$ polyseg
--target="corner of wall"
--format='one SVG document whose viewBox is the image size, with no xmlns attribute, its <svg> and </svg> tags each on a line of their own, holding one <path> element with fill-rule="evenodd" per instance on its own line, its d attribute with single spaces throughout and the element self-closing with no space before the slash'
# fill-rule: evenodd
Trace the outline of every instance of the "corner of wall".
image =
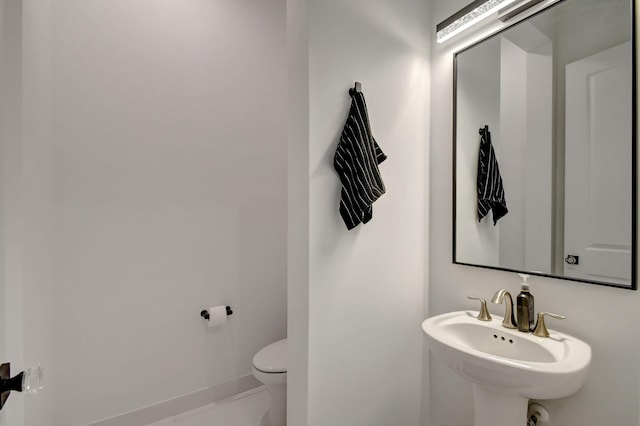
<svg viewBox="0 0 640 426">
<path fill-rule="evenodd" d="M 287 0 L 288 106 L 288 203 L 287 280 L 288 338 L 289 352 L 296 355 L 290 358 L 288 370 L 288 423 L 294 425 L 307 425 L 308 365 L 309 279 L 309 96 L 308 27 L 308 0 Z"/>
</svg>

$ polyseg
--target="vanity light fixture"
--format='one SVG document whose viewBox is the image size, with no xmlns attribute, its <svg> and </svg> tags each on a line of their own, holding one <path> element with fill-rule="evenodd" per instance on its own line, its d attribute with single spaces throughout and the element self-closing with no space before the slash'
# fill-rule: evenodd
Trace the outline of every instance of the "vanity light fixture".
<svg viewBox="0 0 640 426">
<path fill-rule="evenodd" d="M 503 22 L 505 22 L 511 19 L 517 15 L 525 11 L 535 5 L 546 0 L 530 0 L 527 2 L 521 3 L 517 3 L 511 6 L 500 9 L 498 15 L 498 19 Z M 562 0 L 547 0 L 547 4 L 546 7 L 548 7 L 555 3 Z"/>
<path fill-rule="evenodd" d="M 436 30 L 436 39 L 438 43 L 442 43 L 465 30 L 489 16 L 499 8 L 503 8 L 518 1 L 519 0 L 475 0 L 468 5 L 457 12 L 437 25 Z M 531 3 L 532 0 L 526 1 L 520 0 L 520 3 Z"/>
</svg>

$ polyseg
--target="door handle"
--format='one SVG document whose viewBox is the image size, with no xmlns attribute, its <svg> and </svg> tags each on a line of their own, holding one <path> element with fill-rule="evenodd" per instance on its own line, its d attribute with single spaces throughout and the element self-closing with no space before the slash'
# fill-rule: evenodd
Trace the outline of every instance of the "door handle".
<svg viewBox="0 0 640 426">
<path fill-rule="evenodd" d="M 565 263 L 569 264 L 570 265 L 579 265 L 579 256 L 575 255 L 567 255 L 565 259 L 564 258 Z"/>
<path fill-rule="evenodd" d="M 0 366 L 0 410 L 1 410 L 9 396 L 12 391 L 22 392 L 24 388 L 24 370 L 12 378 L 10 371 L 10 363 L 6 363 L 1 365 Z"/>
</svg>

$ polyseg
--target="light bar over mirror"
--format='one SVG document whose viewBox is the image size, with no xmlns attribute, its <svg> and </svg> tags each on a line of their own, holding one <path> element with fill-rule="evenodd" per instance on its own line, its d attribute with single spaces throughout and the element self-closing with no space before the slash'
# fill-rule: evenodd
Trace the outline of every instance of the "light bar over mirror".
<svg viewBox="0 0 640 426">
<path fill-rule="evenodd" d="M 500 20 L 504 21 L 523 12 L 536 4 L 540 3 L 544 0 L 475 0 L 440 23 L 436 27 L 436 39 L 438 43 L 442 43 L 462 32 L 498 11 L 500 12 Z"/>
<path fill-rule="evenodd" d="M 507 6 L 517 0 L 476 0 L 471 3 L 448 18 L 437 25 L 436 30 L 436 38 L 438 43 L 442 43 L 460 33 L 489 16 L 499 8 Z"/>
</svg>

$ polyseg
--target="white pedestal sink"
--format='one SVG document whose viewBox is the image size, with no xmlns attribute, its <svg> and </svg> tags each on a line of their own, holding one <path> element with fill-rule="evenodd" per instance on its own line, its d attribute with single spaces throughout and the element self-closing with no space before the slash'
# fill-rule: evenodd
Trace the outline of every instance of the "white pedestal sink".
<svg viewBox="0 0 640 426">
<path fill-rule="evenodd" d="M 502 318 L 489 321 L 481 321 L 476 318 L 478 311 L 457 311 L 429 318 L 421 324 L 429 346 L 436 358 L 473 384 L 474 400 L 475 426 L 517 426 L 526 424 L 528 399 L 552 399 L 566 397 L 577 391 L 585 383 L 591 359 L 591 347 L 584 342 L 569 335 L 550 330 L 550 337 L 543 338 L 502 327 Z"/>
</svg>

